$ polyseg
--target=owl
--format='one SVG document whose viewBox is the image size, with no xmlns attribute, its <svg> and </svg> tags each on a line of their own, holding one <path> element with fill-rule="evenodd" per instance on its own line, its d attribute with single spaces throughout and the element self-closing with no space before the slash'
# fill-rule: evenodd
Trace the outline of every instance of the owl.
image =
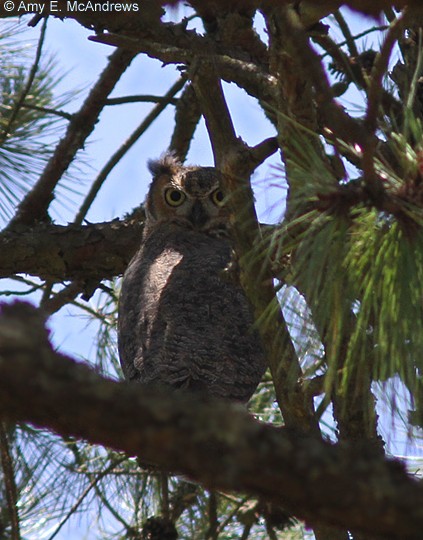
<svg viewBox="0 0 423 540">
<path fill-rule="evenodd" d="M 146 220 L 141 245 L 124 274 L 119 302 L 118 327 L 118 342 L 120 361 L 126 379 L 148 385 L 184 390 L 246 403 L 255 390 L 265 370 L 264 355 L 254 323 L 251 307 L 237 279 L 229 278 L 225 271 L 232 259 L 233 245 L 229 231 L 229 216 L 220 182 L 221 178 L 217 169 L 210 167 L 183 166 L 170 154 L 157 161 L 149 162 L 149 167 L 153 177 L 145 203 Z"/>
</svg>

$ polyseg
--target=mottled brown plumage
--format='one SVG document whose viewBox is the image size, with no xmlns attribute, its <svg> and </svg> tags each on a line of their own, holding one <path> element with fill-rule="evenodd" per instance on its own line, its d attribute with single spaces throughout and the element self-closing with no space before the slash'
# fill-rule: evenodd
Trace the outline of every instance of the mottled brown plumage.
<svg viewBox="0 0 423 540">
<path fill-rule="evenodd" d="M 140 248 L 132 260 L 124 276 L 119 305 L 119 351 L 122 368 L 127 379 L 149 384 L 202 392 L 206 394 L 245 402 L 250 398 L 261 378 L 265 368 L 263 354 L 258 334 L 253 328 L 253 319 L 250 306 L 241 287 L 232 279 L 225 277 L 224 272 L 231 260 L 232 244 L 228 231 L 228 212 L 224 205 L 218 170 L 210 167 L 185 167 L 168 155 L 149 165 L 154 177 L 146 200 L 146 224 Z"/>
</svg>

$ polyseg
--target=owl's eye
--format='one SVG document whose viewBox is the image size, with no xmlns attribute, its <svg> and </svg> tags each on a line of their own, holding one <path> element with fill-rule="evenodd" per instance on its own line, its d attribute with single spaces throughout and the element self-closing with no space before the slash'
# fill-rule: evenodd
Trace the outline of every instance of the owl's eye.
<svg viewBox="0 0 423 540">
<path fill-rule="evenodd" d="M 220 189 L 216 189 L 211 195 L 212 202 L 218 206 L 222 206 L 225 198 L 223 193 Z"/>
<path fill-rule="evenodd" d="M 185 198 L 185 194 L 181 191 L 177 189 L 173 188 L 172 188 L 165 190 L 165 199 L 167 203 L 171 206 L 175 207 L 180 205 L 184 202 Z"/>
</svg>

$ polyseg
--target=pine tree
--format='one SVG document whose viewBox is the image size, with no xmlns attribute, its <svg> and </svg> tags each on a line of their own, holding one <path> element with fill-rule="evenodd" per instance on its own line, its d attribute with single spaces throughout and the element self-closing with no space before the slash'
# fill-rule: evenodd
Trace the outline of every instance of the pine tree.
<svg viewBox="0 0 423 540">
<path fill-rule="evenodd" d="M 61 0 L 36 13 L 36 4 L 26 4 L 36 15 L 4 21 L 0 41 L 0 276 L 5 279 L 0 317 L 0 533 L 2 539 L 62 538 L 81 521 L 94 538 L 151 539 L 330 539 L 420 538 L 423 525 L 423 490 L 412 452 L 418 453 L 423 423 L 422 351 L 423 345 L 423 66 L 423 11 L 418 2 L 350 2 L 366 18 L 341 7 L 342 2 L 210 1 L 181 3 L 124 2 L 126 9 L 81 7 L 74 9 Z M 122 383 L 115 334 L 120 277 L 137 247 L 143 224 L 143 206 L 110 222 L 92 223 L 85 220 L 116 165 L 142 140 L 148 140 L 148 131 L 173 106 L 174 116 L 162 144 L 185 161 L 204 117 L 216 165 L 224 175 L 243 286 L 254 308 L 269 367 L 247 409 L 197 396 L 166 395 Z M 110 45 L 109 62 L 90 89 L 59 96 L 57 88 L 65 68 L 46 52 L 49 16 L 73 20 L 91 31 L 90 41 Z M 135 130 L 100 169 L 90 186 L 79 181 L 86 164 L 85 147 L 96 135 L 103 110 L 143 102 L 152 106 Z M 73 317 L 84 316 L 96 337 L 95 353 L 78 362 L 53 347 L 47 319 L 67 306 Z M 137 70 L 135 58 L 144 56 L 175 67 L 173 83 L 164 95 L 110 96 L 124 73 Z M 272 136 L 250 147 L 238 135 L 238 128 L 229 108 L 227 83 L 235 83 L 271 127 Z M 253 195 L 259 193 L 256 177 L 264 178 L 264 194 L 275 187 L 285 194 L 269 204 L 278 218 L 267 224 L 259 221 Z M 410 446 L 409 456 L 392 456 L 391 436 L 402 437 Z M 22 8 L 6 2 L 0 9 L 2 18 L 22 15 Z M 38 30 L 39 40 L 27 47 L 26 23 Z M 83 100 L 76 112 L 69 112 L 77 95 Z M 359 19 L 360 31 L 351 29 Z"/>
</svg>

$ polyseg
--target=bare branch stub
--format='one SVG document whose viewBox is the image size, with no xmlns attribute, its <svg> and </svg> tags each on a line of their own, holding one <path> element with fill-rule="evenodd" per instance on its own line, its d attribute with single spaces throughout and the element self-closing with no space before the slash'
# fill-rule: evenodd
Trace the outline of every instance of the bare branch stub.
<svg viewBox="0 0 423 540">
<path fill-rule="evenodd" d="M 195 92 L 190 82 L 184 89 L 177 103 L 175 113 L 175 125 L 169 146 L 169 150 L 172 152 L 183 162 L 188 154 L 189 148 L 196 128 L 201 117 L 201 112 Z"/>
</svg>

